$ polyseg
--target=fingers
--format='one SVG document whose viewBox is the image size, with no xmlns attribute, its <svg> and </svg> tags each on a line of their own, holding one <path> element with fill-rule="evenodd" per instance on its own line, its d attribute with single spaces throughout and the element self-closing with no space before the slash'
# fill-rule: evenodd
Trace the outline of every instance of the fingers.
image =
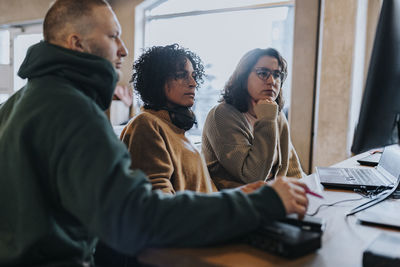
<svg viewBox="0 0 400 267">
<path fill-rule="evenodd" d="M 275 102 L 274 101 L 274 100 L 270 98 L 267 98 L 265 99 L 260 100 L 256 103 L 259 104 L 267 104 Z"/>
<path fill-rule="evenodd" d="M 242 192 L 247 194 L 253 192 L 251 191 L 255 191 L 252 189 L 248 187 L 250 186 L 245 186 L 247 185 L 243 186 L 239 187 L 239 188 Z"/>
<path fill-rule="evenodd" d="M 292 189 L 296 191 L 298 193 L 304 193 L 305 195 L 306 191 L 307 185 L 306 188 L 301 185 L 303 184 L 298 184 L 290 182 L 289 182 Z"/>
<path fill-rule="evenodd" d="M 300 220 L 304 218 L 304 215 L 306 215 L 307 208 L 296 203 L 294 203 L 294 208 L 293 213 L 296 213 L 298 216 Z"/>
<path fill-rule="evenodd" d="M 290 179 L 286 177 L 277 177 L 271 185 L 277 192 L 281 199 L 285 207 L 285 209 L 288 214 L 293 213 L 297 213 L 300 217 L 305 215 L 308 205 L 308 199 L 306 195 L 306 190 L 307 186 L 303 183 L 297 180 Z"/>
<path fill-rule="evenodd" d="M 300 194 L 295 194 L 294 196 L 295 202 L 302 206 L 307 207 L 308 205 L 308 199 L 304 193 L 304 195 Z"/>
<path fill-rule="evenodd" d="M 264 99 L 260 99 L 262 100 L 257 101 L 257 104 L 264 104 L 268 102 Z"/>
<path fill-rule="evenodd" d="M 255 182 L 248 184 L 245 185 L 240 187 L 240 190 L 245 193 L 249 193 L 253 192 L 263 186 L 267 184 L 266 182 L 260 180 L 260 181 Z"/>
<path fill-rule="evenodd" d="M 288 179 L 290 186 L 291 184 L 291 188 L 290 192 L 292 196 L 292 211 L 300 216 L 304 216 L 306 212 L 309 202 L 307 197 L 305 188 L 307 188 L 307 186 L 303 183 L 299 181 Z"/>
<path fill-rule="evenodd" d="M 295 201 L 293 204 L 293 212 L 299 215 L 300 216 L 304 217 L 305 214 L 307 209 L 307 206 L 304 206 L 299 203 Z"/>
<path fill-rule="evenodd" d="M 303 182 L 296 178 L 287 178 L 291 183 L 301 187 L 305 190 L 309 189 L 308 188 L 308 186 Z"/>
<path fill-rule="evenodd" d="M 254 182 L 246 185 L 246 187 L 250 188 L 254 190 L 255 190 L 266 184 L 264 181 L 256 181 L 258 182 Z"/>
</svg>

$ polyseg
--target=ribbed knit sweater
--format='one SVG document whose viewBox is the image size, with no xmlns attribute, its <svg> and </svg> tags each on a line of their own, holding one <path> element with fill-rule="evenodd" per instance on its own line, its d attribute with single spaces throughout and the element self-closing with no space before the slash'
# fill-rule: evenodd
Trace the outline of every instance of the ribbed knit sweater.
<svg viewBox="0 0 400 267">
<path fill-rule="evenodd" d="M 219 189 L 236 187 L 241 185 L 270 177 L 282 176 L 301 177 L 303 173 L 295 150 L 291 144 L 288 123 L 283 113 L 278 111 L 278 107 L 275 103 L 256 105 L 255 110 L 257 118 L 253 128 L 243 113 L 239 111 L 232 105 L 226 103 L 222 103 L 210 110 L 204 126 L 202 138 L 202 150 L 211 176 L 216 185 Z"/>
<path fill-rule="evenodd" d="M 200 153 L 185 135 L 185 131 L 174 125 L 171 121 L 168 111 L 164 110 L 157 111 L 149 109 L 143 109 L 142 112 L 130 121 L 121 134 L 121 139 L 127 146 L 132 158 L 131 169 L 140 169 L 145 172 L 150 179 L 154 189 L 159 189 L 166 193 L 174 194 L 177 191 L 188 190 L 207 193 L 218 191 L 217 190 L 209 175 L 205 162 Z"/>
</svg>

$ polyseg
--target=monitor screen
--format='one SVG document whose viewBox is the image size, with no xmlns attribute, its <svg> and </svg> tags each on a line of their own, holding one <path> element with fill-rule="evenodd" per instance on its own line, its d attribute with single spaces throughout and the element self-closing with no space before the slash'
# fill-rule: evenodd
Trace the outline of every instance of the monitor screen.
<svg viewBox="0 0 400 267">
<path fill-rule="evenodd" d="M 357 127 L 356 127 L 351 151 L 356 154 L 375 148 L 382 147 L 399 142 L 399 137 L 400 99 L 400 1 L 388 0 L 384 0 L 382 6 L 378 23 L 365 86 Z"/>
</svg>

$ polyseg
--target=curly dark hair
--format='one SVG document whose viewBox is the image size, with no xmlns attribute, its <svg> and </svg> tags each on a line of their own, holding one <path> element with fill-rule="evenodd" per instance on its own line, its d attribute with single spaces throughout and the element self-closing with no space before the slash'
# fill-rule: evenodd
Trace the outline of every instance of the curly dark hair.
<svg viewBox="0 0 400 267">
<path fill-rule="evenodd" d="M 281 71 L 287 74 L 287 64 L 285 59 L 281 55 L 278 51 L 272 48 L 262 49 L 258 48 L 252 50 L 248 52 L 242 57 L 233 73 L 230 77 L 224 88 L 222 93 L 222 97 L 221 101 L 225 101 L 227 103 L 232 105 L 236 108 L 241 112 L 247 112 L 249 108 L 250 101 L 250 97 L 247 86 L 248 78 L 253 68 L 260 58 L 264 56 L 270 56 L 276 58 L 280 67 Z M 276 99 L 280 112 L 284 106 L 284 102 L 282 94 L 282 90 L 280 90 L 278 97 Z M 286 74 L 281 83 L 281 88 L 286 77 Z"/>
<path fill-rule="evenodd" d="M 164 89 L 166 82 L 170 79 L 177 79 L 176 73 L 180 71 L 184 70 L 187 59 L 191 62 L 194 70 L 194 78 L 197 84 L 196 89 L 203 83 L 203 78 L 205 73 L 203 64 L 200 58 L 194 53 L 176 44 L 164 46 L 154 46 L 145 50 L 143 54 L 133 63 L 133 73 L 130 81 L 142 100 L 145 108 L 161 108 L 166 106 L 167 101 Z"/>
</svg>

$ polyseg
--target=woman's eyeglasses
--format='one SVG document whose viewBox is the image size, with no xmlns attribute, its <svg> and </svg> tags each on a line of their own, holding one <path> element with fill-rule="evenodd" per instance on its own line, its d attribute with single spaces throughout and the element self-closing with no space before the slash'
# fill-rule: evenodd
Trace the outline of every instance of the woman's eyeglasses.
<svg viewBox="0 0 400 267">
<path fill-rule="evenodd" d="M 190 80 L 190 76 L 188 72 L 186 71 L 179 71 L 175 73 L 175 80 L 182 80 L 189 83 L 191 79 Z M 195 73 L 194 74 L 193 72 L 192 77 L 195 81 L 197 81 L 197 77 Z"/>
<path fill-rule="evenodd" d="M 261 67 L 259 68 L 255 68 L 254 70 L 257 75 L 261 80 L 266 81 L 267 81 L 270 76 L 271 75 L 272 75 L 274 79 L 278 79 L 281 81 L 283 81 L 286 75 L 286 73 L 282 71 L 276 70 L 271 70 L 267 68 Z"/>
</svg>

